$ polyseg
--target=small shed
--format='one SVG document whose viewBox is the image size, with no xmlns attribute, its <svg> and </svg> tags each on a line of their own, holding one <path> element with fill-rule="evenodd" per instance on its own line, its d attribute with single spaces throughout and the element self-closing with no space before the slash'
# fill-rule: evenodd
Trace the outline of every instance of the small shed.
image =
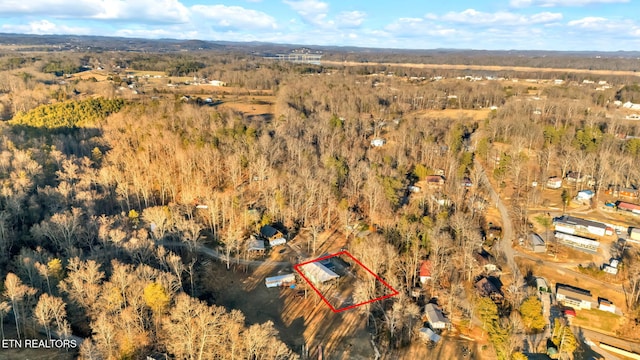
<svg viewBox="0 0 640 360">
<path fill-rule="evenodd" d="M 615 314 L 616 312 L 616 307 L 612 302 L 607 299 L 603 298 L 598 298 L 598 309 L 602 311 L 605 311 L 610 312 Z"/>
<path fill-rule="evenodd" d="M 439 342 L 441 340 L 441 336 L 435 333 L 432 329 L 425 327 L 424 327 L 419 330 L 419 334 L 420 338 L 424 341 L 431 341 L 435 343 Z"/>
<path fill-rule="evenodd" d="M 292 272 L 291 274 L 285 274 L 266 278 L 265 280 L 265 284 L 267 288 L 270 288 L 282 286 L 286 286 L 296 282 L 295 276 Z"/>
<path fill-rule="evenodd" d="M 534 233 L 533 233 L 531 234 L 530 235 L 530 240 L 531 248 L 534 253 L 542 253 L 546 252 L 546 246 L 545 242 L 538 234 Z"/>
<path fill-rule="evenodd" d="M 247 251 L 252 252 L 261 252 L 265 251 L 265 243 L 264 241 L 253 236 L 252 235 L 247 245 Z"/>
</svg>

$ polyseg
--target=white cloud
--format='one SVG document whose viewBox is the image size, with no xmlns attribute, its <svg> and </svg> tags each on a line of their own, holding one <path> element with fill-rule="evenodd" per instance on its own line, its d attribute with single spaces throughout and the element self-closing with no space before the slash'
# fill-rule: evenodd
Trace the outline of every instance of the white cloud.
<svg viewBox="0 0 640 360">
<path fill-rule="evenodd" d="M 338 27 L 350 27 L 348 28 L 359 27 L 363 23 L 366 17 L 366 13 L 359 11 L 344 11 L 336 16 L 335 21 Z"/>
<path fill-rule="evenodd" d="M 179 29 L 170 28 L 162 27 L 164 28 L 147 29 L 127 28 L 119 29 L 114 32 L 113 36 L 123 37 L 146 38 L 157 39 L 161 38 L 184 39 L 197 39 L 202 37 L 202 34 L 194 30 L 186 31 Z"/>
<path fill-rule="evenodd" d="M 74 0 L 5 0 L 0 3 L 0 17 L 7 17 L 23 15 L 44 15 L 48 17 L 61 18 L 111 20 L 163 23 L 183 23 L 189 20 L 189 10 L 178 0 Z"/>
<path fill-rule="evenodd" d="M 457 23 L 473 25 L 491 25 L 493 24 L 506 26 L 538 24 L 543 23 L 547 23 L 561 20 L 563 16 L 559 13 L 544 12 L 531 15 L 523 15 L 510 12 L 502 11 L 494 13 L 481 12 L 474 9 L 468 9 L 461 12 L 450 12 L 438 18 L 439 20 Z M 427 14 L 430 18 L 434 18 L 434 14 Z"/>
<path fill-rule="evenodd" d="M 26 24 L 14 25 L 16 24 L 4 24 L 0 27 L 3 32 L 19 33 L 36 34 L 40 35 L 49 34 L 69 34 L 82 35 L 91 34 L 91 30 L 87 28 L 66 26 L 53 23 L 47 20 L 41 20 L 37 21 L 33 21 Z"/>
<path fill-rule="evenodd" d="M 283 2 L 288 5 L 302 17 L 306 21 L 313 24 L 318 25 L 324 25 L 324 21 L 327 15 L 329 7 L 328 3 L 316 0 L 284 0 Z"/>
<path fill-rule="evenodd" d="M 628 36 L 637 37 L 640 32 L 640 26 L 632 20 L 615 20 L 602 17 L 585 17 L 580 19 L 570 21 L 566 24 L 571 28 L 578 29 L 583 32 L 585 31 L 589 31 L 591 37 L 603 37 L 604 35 L 616 38 L 624 38 Z"/>
<path fill-rule="evenodd" d="M 428 21 L 422 18 L 413 18 L 410 17 L 406 18 L 400 18 L 385 27 L 384 30 L 392 37 L 398 36 L 401 37 L 422 37 L 426 36 L 441 37 L 464 36 L 465 31 L 447 27 Z"/>
<path fill-rule="evenodd" d="M 578 7 L 590 5 L 595 4 L 606 4 L 623 3 L 627 3 L 631 0 L 511 0 L 509 4 L 513 7 L 528 7 L 532 6 L 543 7 Z"/>
<path fill-rule="evenodd" d="M 276 19 L 266 13 L 237 6 L 213 5 L 195 5 L 191 7 L 193 13 L 215 22 L 214 26 L 218 27 L 234 29 L 274 29 L 278 28 Z"/>
<path fill-rule="evenodd" d="M 608 19 L 601 17 L 586 17 L 581 19 L 570 21 L 568 23 L 569 26 L 572 26 L 584 28 L 590 28 L 599 27 L 607 23 Z"/>
<path fill-rule="evenodd" d="M 190 12 L 180 1 L 176 0 L 105 0 L 107 1 L 101 2 L 104 6 L 101 12 L 91 17 L 102 20 L 140 20 L 154 22 L 187 23 L 190 18 Z"/>
<path fill-rule="evenodd" d="M 6 17 L 20 15 L 47 15 L 53 17 L 62 17 L 69 18 L 90 16 L 100 11 L 102 7 L 98 1 L 79 0 L 74 2 L 61 0 L 5 0 L 0 3 L 0 17 Z"/>
</svg>

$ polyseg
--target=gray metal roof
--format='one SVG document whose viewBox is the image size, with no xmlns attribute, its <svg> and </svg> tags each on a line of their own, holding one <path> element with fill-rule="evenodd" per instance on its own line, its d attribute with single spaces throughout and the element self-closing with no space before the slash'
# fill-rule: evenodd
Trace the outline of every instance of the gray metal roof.
<svg viewBox="0 0 640 360">
<path fill-rule="evenodd" d="M 425 313 L 429 322 L 431 323 L 435 323 L 440 322 L 449 323 L 448 319 L 444 317 L 444 315 L 440 309 L 435 304 L 431 303 L 425 305 Z"/>
</svg>

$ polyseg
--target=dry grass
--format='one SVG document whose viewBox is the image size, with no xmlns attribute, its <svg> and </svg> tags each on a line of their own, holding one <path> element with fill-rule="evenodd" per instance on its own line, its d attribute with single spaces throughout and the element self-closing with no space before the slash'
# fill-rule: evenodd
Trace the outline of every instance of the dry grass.
<svg viewBox="0 0 640 360">
<path fill-rule="evenodd" d="M 227 96 L 226 99 L 222 99 L 221 108 L 228 108 L 242 113 L 246 115 L 254 115 L 273 114 L 275 110 L 274 106 L 275 100 L 275 96 L 241 96 L 237 97 L 233 96 Z"/>
<path fill-rule="evenodd" d="M 605 333 L 615 336 L 616 330 L 620 327 L 623 320 L 621 316 L 611 313 L 595 309 L 593 310 L 579 310 L 576 317 L 571 320 L 571 325 L 577 326 L 599 330 Z"/>
<path fill-rule="evenodd" d="M 296 292 L 305 286 L 300 284 L 295 290 L 288 289 L 266 288 L 264 284 L 264 277 L 275 276 L 282 267 L 267 266 L 265 265 L 243 271 L 242 269 L 227 271 L 224 264 L 214 262 L 202 273 L 202 281 L 206 289 L 213 294 L 212 302 L 230 309 L 239 309 L 244 313 L 247 324 L 261 323 L 271 320 L 279 332 L 279 336 L 290 348 L 299 353 L 302 345 L 306 344 L 312 356 L 317 355 L 318 345 L 322 345 L 326 359 L 369 359 L 373 357 L 373 351 L 369 341 L 369 334 L 366 328 L 366 316 L 355 309 L 336 314 L 325 304 L 315 292 L 309 290 L 306 298 L 295 297 Z M 275 252 L 270 255 L 273 260 L 282 261 L 286 255 Z M 320 237 L 323 241 L 336 237 L 330 233 Z M 286 272 L 293 271 L 287 267 Z M 325 241 L 319 246 L 323 247 Z"/>
<path fill-rule="evenodd" d="M 410 116 L 415 116 L 419 118 L 436 119 L 448 118 L 451 119 L 471 119 L 475 121 L 483 120 L 487 118 L 491 110 L 489 109 L 467 110 L 469 109 L 445 109 L 443 110 L 424 110 L 408 114 Z"/>
<path fill-rule="evenodd" d="M 354 62 L 326 61 L 322 61 L 322 65 L 349 66 L 380 66 L 418 68 L 429 69 L 442 69 L 465 70 L 494 71 L 536 72 L 581 73 L 600 75 L 635 76 L 640 76 L 640 73 L 632 71 L 597 70 L 566 68 L 543 68 L 529 67 L 507 66 L 473 65 L 441 64 L 398 63 L 380 63 L 370 62 L 366 63 Z"/>
</svg>

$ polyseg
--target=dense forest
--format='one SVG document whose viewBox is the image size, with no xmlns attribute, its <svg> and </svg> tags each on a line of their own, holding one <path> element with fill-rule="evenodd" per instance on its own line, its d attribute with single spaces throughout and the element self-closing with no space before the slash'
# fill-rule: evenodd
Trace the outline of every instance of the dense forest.
<svg viewBox="0 0 640 360">
<path fill-rule="evenodd" d="M 490 198 L 479 163 L 486 163 L 490 178 L 501 186 L 515 189 L 508 204 L 518 236 L 527 233 L 527 206 L 542 204 L 541 190 L 527 184 L 574 171 L 592 176 L 597 193 L 614 184 L 626 187 L 640 186 L 640 140 L 620 138 L 640 136 L 638 125 L 604 116 L 617 102 L 639 101 L 640 89 L 632 77 L 601 77 L 613 86 L 602 91 L 581 84 L 589 75 L 566 74 L 562 87 L 519 82 L 476 82 L 465 79 L 466 71 L 360 66 L 353 67 L 301 65 L 271 62 L 249 55 L 105 53 L 13 55 L 0 58 L 0 112 L 5 120 L 0 126 L 0 261 L 4 282 L 0 307 L 6 337 L 84 337 L 79 355 L 83 359 L 136 359 L 162 352 L 179 359 L 290 359 L 302 355 L 278 339 L 278 329 L 270 322 L 248 325 L 241 311 L 218 305 L 199 284 L 206 264 L 196 250 L 203 244 L 239 257 L 246 253 L 247 235 L 275 222 L 292 234 L 311 228 L 314 233 L 351 227 L 374 230 L 368 237 L 351 239 L 350 251 L 403 294 L 362 308 L 367 318 L 374 319 L 377 344 L 385 355 L 416 342 L 420 311 L 407 292 L 418 283 L 418 269 L 425 258 L 431 262 L 431 281 L 424 290 L 458 318 L 471 323 L 475 316 L 482 320 L 498 360 L 521 357 L 520 335 L 540 333 L 540 305 L 516 270 L 506 277 L 511 284 L 500 304 L 469 291 L 482 269 L 472 259 L 483 247 L 492 248 L 482 235 L 487 226 L 484 209 Z M 167 91 L 140 90 L 140 97 L 124 100 L 116 90 L 128 87 L 126 68 L 225 81 L 230 85 L 224 98 L 252 97 L 252 91 L 273 94 L 275 113 L 249 116 L 239 111 L 186 101 Z M 629 315 L 624 330 L 626 335 L 637 333 L 640 311 L 637 251 L 632 249 L 625 258 Z M 447 182 L 433 194 L 410 194 L 408 187 L 439 173 Z M 65 76 L 88 64 L 112 72 L 108 81 Z M 489 110 L 481 119 L 463 115 L 453 116 L 443 110 Z M 494 77 L 542 79 L 543 74 L 494 73 Z M 372 298 L 378 289 L 365 284 L 355 292 L 362 299 Z M 494 248 L 500 266 L 508 267 L 507 257 Z M 384 148 L 371 147 L 373 138 L 385 138 Z M 575 339 L 564 344 L 566 353 L 575 351 Z M 602 67 L 625 68 L 619 60 Z M 459 185 L 467 179 L 476 185 L 470 188 Z M 557 323 L 557 333 L 564 333 L 565 325 Z M 447 81 L 431 81 L 434 76 L 446 77 Z M 541 100 L 522 100 L 527 95 Z"/>
</svg>

